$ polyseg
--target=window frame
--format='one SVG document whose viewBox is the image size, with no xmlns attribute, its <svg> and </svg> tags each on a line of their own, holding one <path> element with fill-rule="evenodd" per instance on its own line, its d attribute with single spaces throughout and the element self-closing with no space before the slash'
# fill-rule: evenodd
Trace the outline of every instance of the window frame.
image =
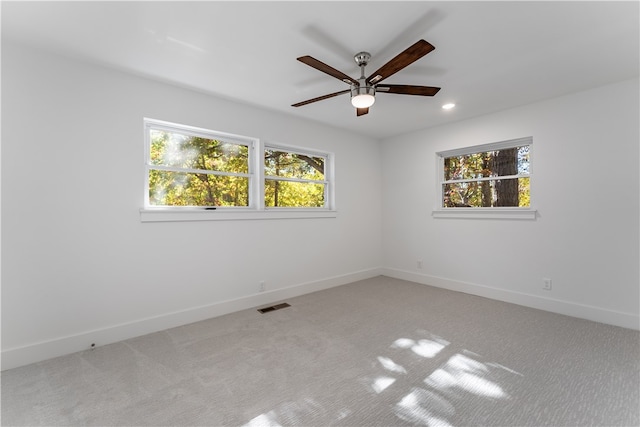
<svg viewBox="0 0 640 427">
<path fill-rule="evenodd" d="M 338 217 L 335 207 L 334 153 L 276 143 L 266 142 L 258 138 L 250 137 L 148 118 L 144 118 L 144 167 L 143 206 L 140 210 L 141 222 L 196 221 L 235 220 L 324 218 Z M 213 208 L 202 206 L 156 206 L 149 203 L 149 170 L 154 169 L 167 169 L 150 163 L 150 150 L 151 146 L 150 129 L 174 132 L 211 139 L 216 139 L 248 146 L 248 174 L 239 174 L 249 178 L 248 206 L 222 206 Z M 266 149 L 272 149 L 317 157 L 325 157 L 325 205 L 321 207 L 265 207 L 265 175 L 264 158 Z"/>
<path fill-rule="evenodd" d="M 217 176 L 233 176 L 246 177 L 248 181 L 248 206 L 216 206 L 214 210 L 241 209 L 251 208 L 256 204 L 253 186 L 255 185 L 252 178 L 255 173 L 255 154 L 257 139 L 185 125 L 181 125 L 152 119 L 144 119 L 145 161 L 144 209 L 211 209 L 211 207 L 199 206 L 158 206 L 150 204 L 149 195 L 149 170 L 162 170 L 181 173 L 202 173 Z M 171 132 L 213 140 L 219 140 L 230 143 L 247 146 L 248 151 L 247 160 L 248 173 L 233 173 L 220 171 L 193 169 L 170 166 L 152 165 L 150 161 L 151 140 L 150 135 L 152 129 L 167 132 Z"/>
<path fill-rule="evenodd" d="M 498 219 L 524 219 L 529 220 L 537 218 L 537 211 L 533 207 L 533 198 L 532 194 L 533 182 L 533 136 L 520 138 L 442 151 L 436 152 L 436 205 L 432 212 L 432 217 L 437 218 Z M 529 146 L 529 172 L 526 176 L 521 174 L 504 176 L 509 179 L 529 178 L 530 203 L 528 207 L 460 207 L 448 208 L 443 206 L 443 192 L 444 184 L 454 182 L 461 182 L 494 180 L 498 178 L 482 178 L 471 180 L 444 180 L 444 159 L 447 158 L 480 153 L 490 151 L 495 151 L 524 146 Z"/>
</svg>

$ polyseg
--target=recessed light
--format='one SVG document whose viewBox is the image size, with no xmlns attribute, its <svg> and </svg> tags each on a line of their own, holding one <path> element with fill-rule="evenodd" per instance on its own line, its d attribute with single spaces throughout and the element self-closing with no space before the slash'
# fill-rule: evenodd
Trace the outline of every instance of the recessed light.
<svg viewBox="0 0 640 427">
<path fill-rule="evenodd" d="M 449 103 L 442 105 L 442 109 L 449 110 L 454 108 L 455 106 L 455 104 L 453 103 Z"/>
</svg>

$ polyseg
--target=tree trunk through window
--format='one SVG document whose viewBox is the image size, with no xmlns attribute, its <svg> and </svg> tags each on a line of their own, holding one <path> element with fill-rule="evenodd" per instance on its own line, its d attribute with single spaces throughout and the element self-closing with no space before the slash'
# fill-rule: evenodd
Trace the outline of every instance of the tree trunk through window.
<svg viewBox="0 0 640 427">
<path fill-rule="evenodd" d="M 491 181 L 481 181 L 482 197 L 482 207 L 492 207 L 492 198 Z M 482 173 L 483 177 L 490 177 L 493 169 L 492 165 L 493 161 L 493 156 L 488 152 L 483 156 Z"/>
<path fill-rule="evenodd" d="M 496 189 L 497 197 L 496 206 L 500 207 L 519 206 L 518 179 L 501 179 L 496 182 Z M 495 158 L 495 167 L 494 169 L 498 176 L 517 175 L 518 157 L 518 148 L 502 149 L 497 154 Z"/>
</svg>

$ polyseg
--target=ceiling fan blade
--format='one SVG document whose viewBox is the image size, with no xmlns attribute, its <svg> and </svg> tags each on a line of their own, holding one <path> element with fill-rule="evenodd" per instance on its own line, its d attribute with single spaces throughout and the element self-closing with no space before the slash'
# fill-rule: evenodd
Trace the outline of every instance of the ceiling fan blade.
<svg viewBox="0 0 640 427">
<path fill-rule="evenodd" d="M 359 85 L 358 81 L 352 78 L 340 71 L 310 56 L 304 56 L 297 58 L 297 60 L 316 69 L 340 80 L 346 83 L 351 84 Z"/>
<path fill-rule="evenodd" d="M 369 110 L 368 106 L 367 108 L 356 108 L 357 117 L 367 114 L 368 114 Z"/>
<path fill-rule="evenodd" d="M 405 85 L 395 85 L 381 84 L 376 86 L 376 92 L 383 93 L 389 93 L 410 95 L 429 96 L 433 96 L 441 89 L 438 87 L 423 86 Z"/>
<path fill-rule="evenodd" d="M 350 92 L 350 89 L 340 91 L 315 98 L 304 101 L 294 104 L 291 105 L 294 107 L 298 107 L 309 104 L 315 102 L 330 98 L 346 93 Z"/>
<path fill-rule="evenodd" d="M 421 39 L 417 42 L 399 54 L 388 62 L 375 72 L 370 75 L 366 80 L 369 83 L 376 84 L 392 75 L 416 61 L 436 48 L 426 41 Z"/>
</svg>

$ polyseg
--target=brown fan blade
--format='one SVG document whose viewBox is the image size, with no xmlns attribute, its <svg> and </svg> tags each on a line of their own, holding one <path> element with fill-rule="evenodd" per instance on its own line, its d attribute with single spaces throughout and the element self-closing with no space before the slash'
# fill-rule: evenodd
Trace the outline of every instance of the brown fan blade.
<svg viewBox="0 0 640 427">
<path fill-rule="evenodd" d="M 347 83 L 352 84 L 359 85 L 358 81 L 352 78 L 338 70 L 310 56 L 304 56 L 296 59 L 316 69 L 340 80 Z"/>
<path fill-rule="evenodd" d="M 330 98 L 346 93 L 350 92 L 350 88 L 345 90 L 329 94 L 315 98 L 297 103 L 296 104 L 292 104 L 293 107 L 298 107 L 309 104 L 315 102 Z"/>
<path fill-rule="evenodd" d="M 382 84 L 380 85 L 376 85 L 376 92 L 381 93 L 406 94 L 404 95 L 434 96 L 440 89 L 439 87 L 420 86 L 408 85 L 394 85 Z"/>
<path fill-rule="evenodd" d="M 369 110 L 368 106 L 367 108 L 356 108 L 357 117 L 367 114 L 368 114 Z"/>
<path fill-rule="evenodd" d="M 371 83 L 376 84 L 392 75 L 416 61 L 435 49 L 431 44 L 422 39 L 417 42 L 396 56 L 367 78 L 366 81 L 371 84 Z"/>
</svg>

